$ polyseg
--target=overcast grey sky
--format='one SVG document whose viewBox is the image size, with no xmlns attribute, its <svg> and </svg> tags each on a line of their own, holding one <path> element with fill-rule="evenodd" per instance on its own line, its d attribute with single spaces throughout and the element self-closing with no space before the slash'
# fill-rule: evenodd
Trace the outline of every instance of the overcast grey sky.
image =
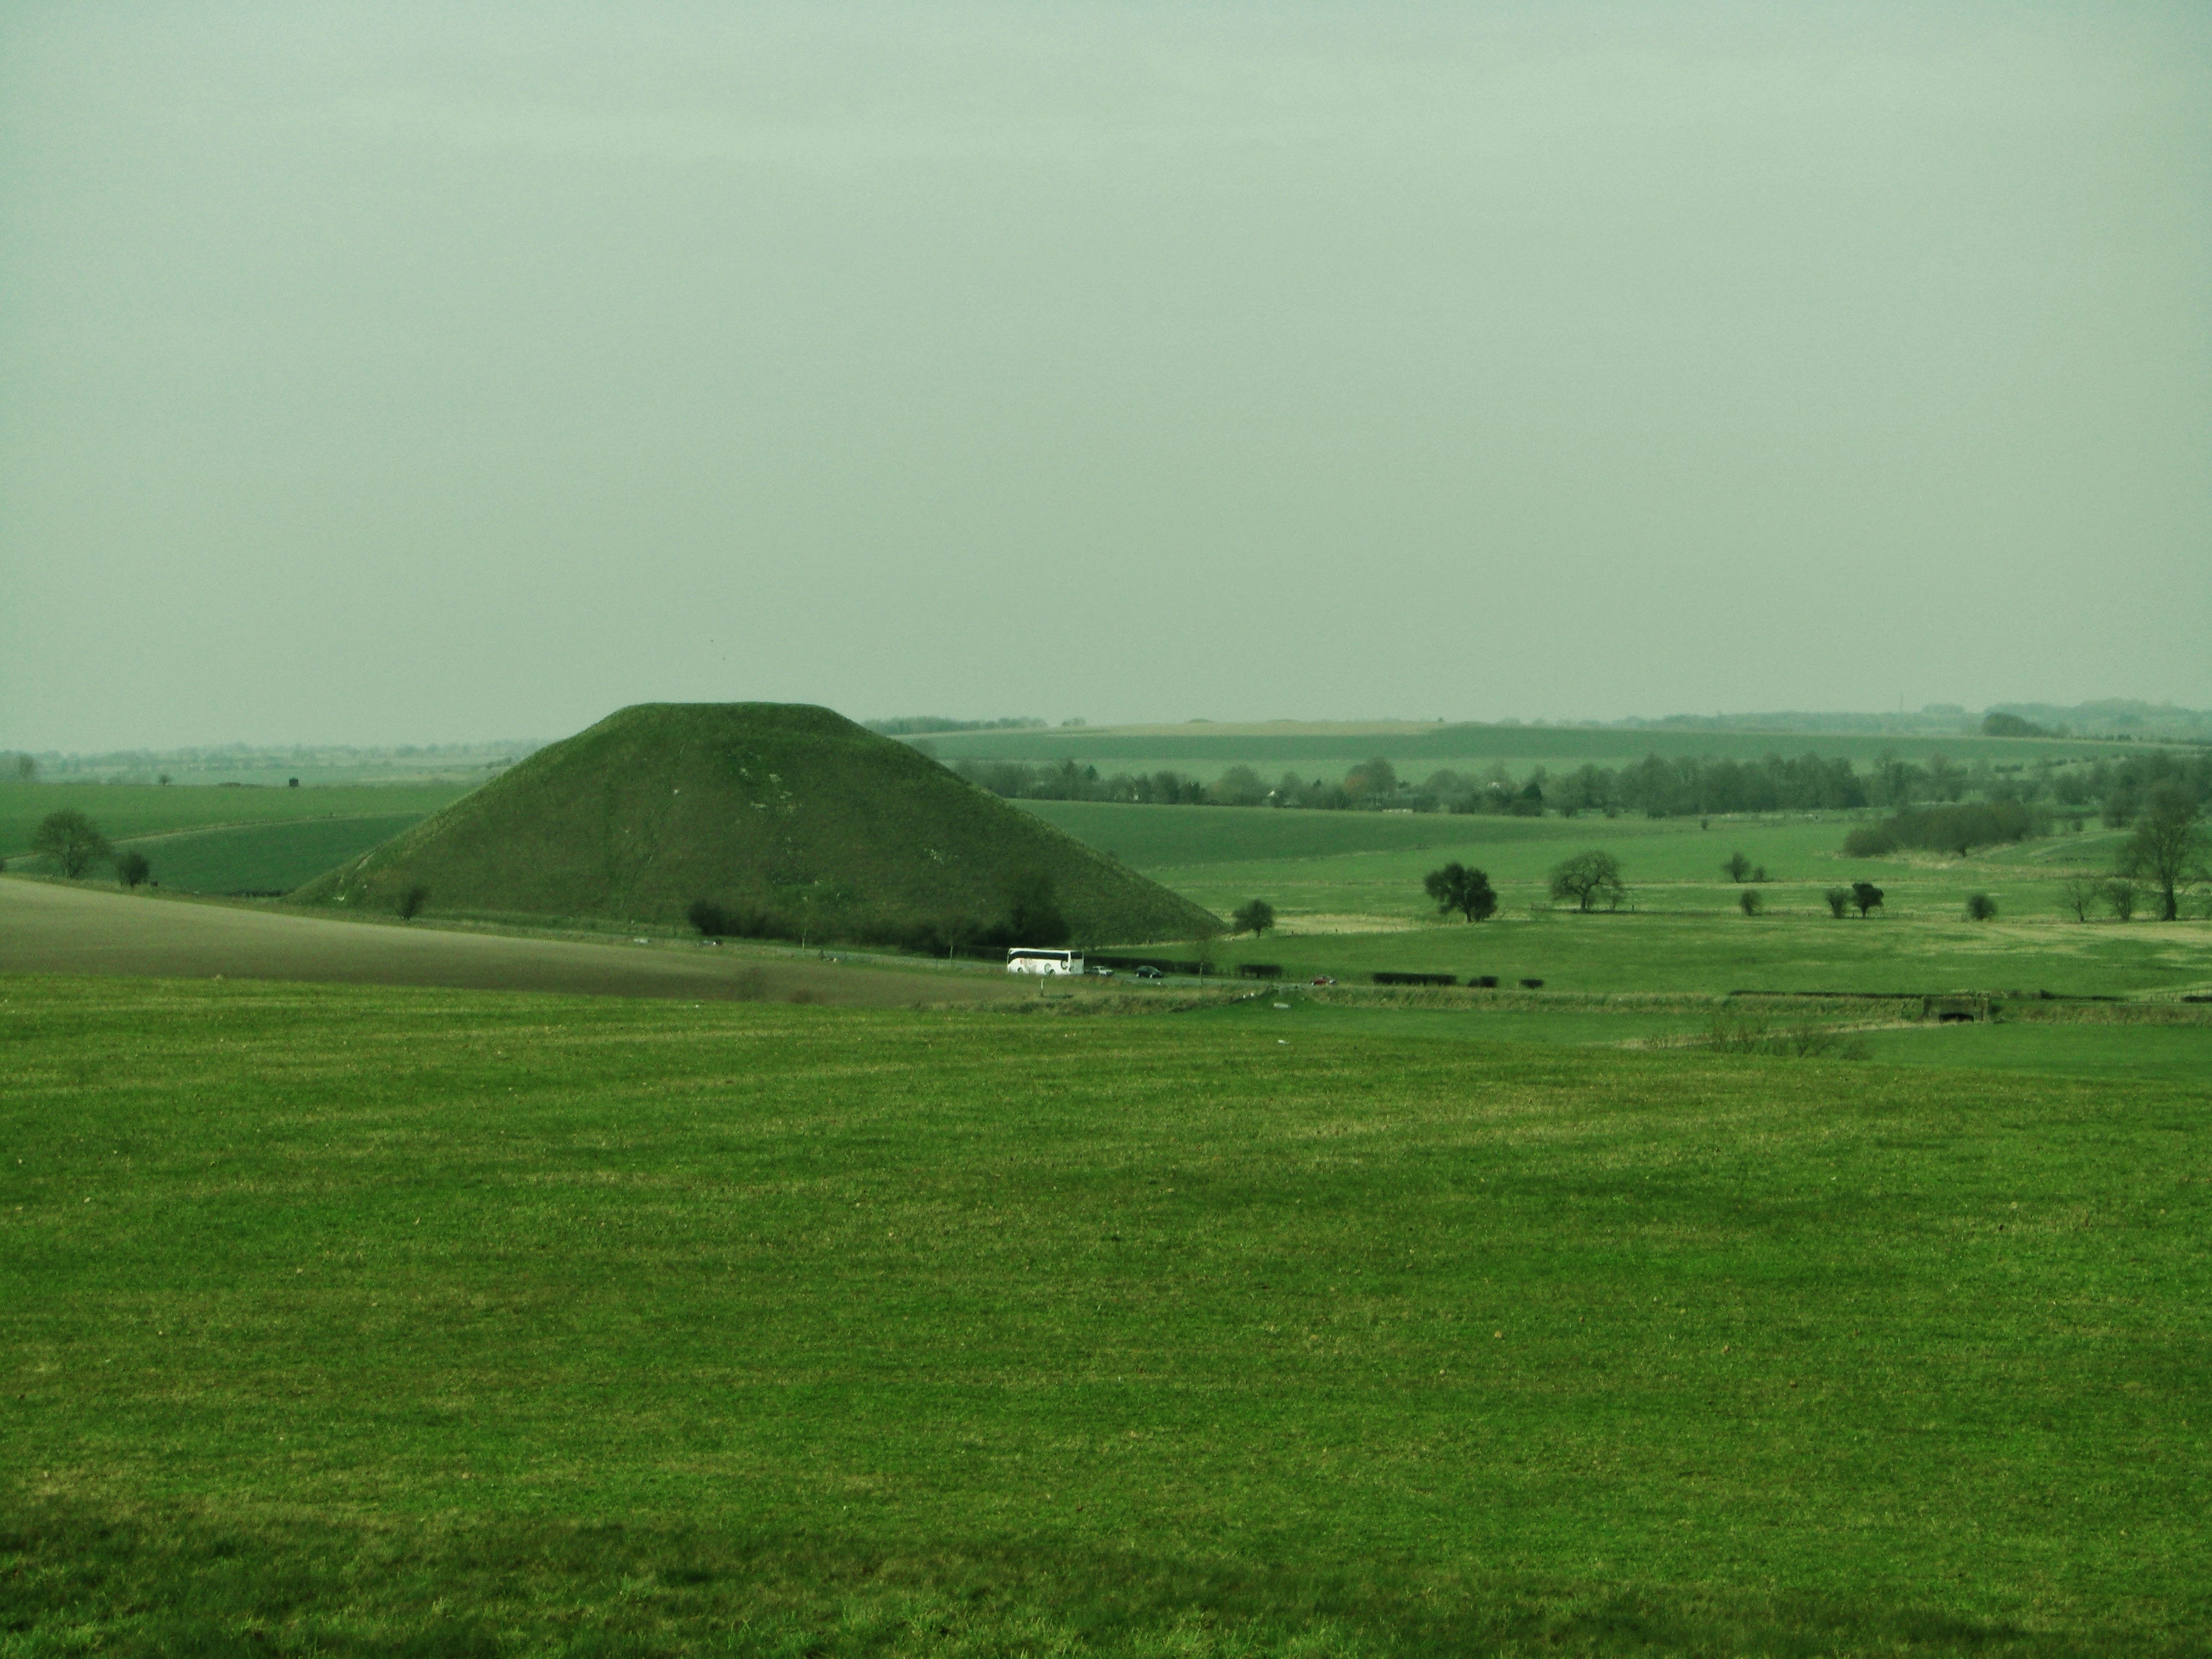
<svg viewBox="0 0 2212 1659">
<path fill-rule="evenodd" d="M 1615 715 L 2131 696 L 2212 706 L 2212 9 L 2199 5 L 856 6 L 10 4 L 0 10 L 0 748 L 557 736 L 641 699 L 806 699 L 847 711 L 1127 719 Z"/>
</svg>

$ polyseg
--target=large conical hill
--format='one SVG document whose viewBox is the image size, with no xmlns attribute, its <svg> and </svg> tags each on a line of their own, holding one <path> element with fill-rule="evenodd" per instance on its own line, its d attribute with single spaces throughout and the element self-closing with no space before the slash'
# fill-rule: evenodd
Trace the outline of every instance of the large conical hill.
<svg viewBox="0 0 2212 1659">
<path fill-rule="evenodd" d="M 743 703 L 635 705 L 535 754 L 468 797 L 294 895 L 298 902 L 390 913 L 416 892 L 423 915 L 679 923 L 703 902 L 739 932 L 862 940 L 930 940 L 1023 932 L 1042 908 L 1058 910 L 1079 945 L 1186 938 L 1214 923 L 1208 913 L 1030 815 L 966 782 L 927 757 L 817 706 Z"/>
</svg>

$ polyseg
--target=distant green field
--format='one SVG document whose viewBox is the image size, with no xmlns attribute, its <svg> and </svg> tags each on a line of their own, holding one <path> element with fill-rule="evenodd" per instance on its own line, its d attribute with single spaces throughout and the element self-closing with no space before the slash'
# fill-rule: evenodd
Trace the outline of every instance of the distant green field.
<svg viewBox="0 0 2212 1659">
<path fill-rule="evenodd" d="M 426 816 L 469 793 L 466 787 L 450 785 L 368 785 L 290 788 L 183 786 L 17 783 L 0 783 L 0 857 L 14 859 L 27 852 L 35 827 L 49 812 L 66 807 L 82 811 L 112 840 L 222 826 L 398 815 Z"/>
<path fill-rule="evenodd" d="M 1761 917 L 1653 913 L 1581 915 L 1562 912 L 1506 917 L 1473 926 L 1455 922 L 1400 932 L 1249 937 L 1222 942 L 1217 955 L 1224 972 L 1248 960 L 1281 964 L 1292 980 L 1324 973 L 1350 980 L 1378 969 L 1498 975 L 1507 986 L 1533 976 L 1552 989 L 1595 993 L 1771 991 L 1928 994 L 1960 989 L 2048 991 L 2070 995 L 2212 992 L 2212 925 L 2201 921 L 2113 925 L 1972 923 L 1961 919 L 1834 920 L 1823 914 Z"/>
<path fill-rule="evenodd" d="M 152 878 L 166 890 L 197 893 L 288 893 L 335 866 L 372 848 L 420 821 L 424 813 L 404 812 L 349 818 L 320 818 L 179 834 L 136 840 L 129 844 L 149 859 Z"/>
<path fill-rule="evenodd" d="M 1402 1040 L 1402 1031 L 1208 1016 L 931 1015 L 290 987 L 0 980 L 0 1566 L 6 1652 L 1178 1656 L 1516 1654 L 2188 1655 L 2212 1627 L 2212 1347 L 2207 1091 L 2161 1081 Z"/>
<path fill-rule="evenodd" d="M 1961 915 L 1970 893 L 1990 893 L 2002 920 L 2057 919 L 2067 915 L 2060 883 L 2070 874 L 2109 872 L 2124 833 L 2100 830 L 1982 851 L 1965 859 L 1911 856 L 1851 860 L 1839 851 L 1853 818 L 1841 815 L 1711 819 L 1709 829 L 1692 819 L 1518 818 L 1437 814 L 1411 815 L 1030 801 L 1029 809 L 1224 915 L 1254 896 L 1275 904 L 1291 933 L 1304 915 L 1366 916 L 1412 921 L 1436 915 L 1421 886 L 1424 874 L 1450 859 L 1480 866 L 1490 875 L 1508 912 L 1547 902 L 1547 872 L 1571 852 L 1601 847 L 1618 858 L 1637 910 L 1686 911 L 1737 920 L 1742 888 L 1723 873 L 1723 862 L 1736 851 L 1767 873 L 1759 890 L 1770 909 L 1826 916 L 1823 890 L 1866 878 L 1884 889 L 1887 917 L 1948 921 Z"/>
<path fill-rule="evenodd" d="M 2086 740 L 1665 731 L 1574 727 L 1450 725 L 1367 732 L 1301 732 L 1282 736 L 1249 726 L 1218 729 L 1196 725 L 1188 733 L 1082 728 L 1025 729 L 933 734 L 921 739 L 945 761 L 969 757 L 1048 763 L 1071 757 L 1105 772 L 1170 769 L 1210 778 L 1234 764 L 1250 765 L 1271 780 L 1287 770 L 1306 777 L 1339 778 L 1352 765 L 1377 755 L 1389 758 L 1401 775 L 1417 781 L 1438 769 L 1469 771 L 1501 761 L 1520 776 L 1537 764 L 1556 773 L 1590 764 L 1618 768 L 1655 754 L 1669 758 L 1711 757 L 1751 760 L 1773 754 L 1848 757 L 1863 772 L 1886 751 L 1917 763 L 1939 753 L 1963 765 L 1981 760 L 2004 766 L 2136 752 L 2141 745 Z"/>
</svg>

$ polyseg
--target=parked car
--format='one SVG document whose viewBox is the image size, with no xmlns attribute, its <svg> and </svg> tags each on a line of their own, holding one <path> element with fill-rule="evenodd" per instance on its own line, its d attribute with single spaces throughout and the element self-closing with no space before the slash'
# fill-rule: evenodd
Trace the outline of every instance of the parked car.
<svg viewBox="0 0 2212 1659">
<path fill-rule="evenodd" d="M 1317 975 L 1313 979 L 1310 983 L 1316 988 L 1332 986 L 1337 982 L 1334 977 L 1327 975 Z"/>
</svg>

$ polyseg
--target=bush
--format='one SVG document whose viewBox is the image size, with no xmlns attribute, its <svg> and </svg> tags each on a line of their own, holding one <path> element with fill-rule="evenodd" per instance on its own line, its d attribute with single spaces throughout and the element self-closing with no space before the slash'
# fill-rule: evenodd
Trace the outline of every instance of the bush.
<svg viewBox="0 0 2212 1659">
<path fill-rule="evenodd" d="M 1971 920 L 1984 921 L 1994 919 L 1998 913 L 1996 901 L 1987 893 L 1977 892 L 1971 895 L 1966 901 L 1966 914 Z"/>
<path fill-rule="evenodd" d="M 1835 886 L 1826 890 L 1822 896 L 1829 907 L 1832 916 L 1839 919 L 1845 916 L 1852 899 L 1851 890 L 1847 887 Z"/>
<path fill-rule="evenodd" d="M 1896 850 L 1898 843 L 1888 823 L 1856 826 L 1847 833 L 1843 849 L 1845 857 L 1867 858 L 1884 856 Z"/>
<path fill-rule="evenodd" d="M 1284 971 L 1279 964 L 1246 963 L 1239 965 L 1238 973 L 1242 976 L 1257 979 L 1270 980 L 1279 978 Z"/>
<path fill-rule="evenodd" d="M 1456 976 L 1448 974 L 1384 971 L 1379 970 L 1370 974 L 1371 981 L 1377 986 L 1450 986 L 1456 983 Z"/>
<path fill-rule="evenodd" d="M 1494 974 L 1470 977 L 1468 982 L 1470 986 L 1477 988 L 1493 989 L 1497 988 L 1499 982 L 1498 976 Z"/>
<path fill-rule="evenodd" d="M 119 883 L 128 890 L 132 890 L 149 880 L 151 867 L 143 854 L 132 850 L 124 854 L 117 860 L 116 872 Z"/>
<path fill-rule="evenodd" d="M 426 886 L 416 885 L 407 889 L 398 896 L 395 904 L 396 912 L 402 920 L 410 921 L 419 915 L 427 902 L 428 890 Z"/>
<path fill-rule="evenodd" d="M 1531 978 L 1524 977 L 1518 981 L 1521 988 L 1532 990 L 1541 989 L 1546 982 L 1542 978 Z"/>
<path fill-rule="evenodd" d="M 1759 915 L 1763 908 L 1764 900 L 1762 893 L 1753 887 L 1741 892 L 1739 896 L 1739 905 L 1743 914 L 1747 917 L 1754 917 Z"/>
</svg>

